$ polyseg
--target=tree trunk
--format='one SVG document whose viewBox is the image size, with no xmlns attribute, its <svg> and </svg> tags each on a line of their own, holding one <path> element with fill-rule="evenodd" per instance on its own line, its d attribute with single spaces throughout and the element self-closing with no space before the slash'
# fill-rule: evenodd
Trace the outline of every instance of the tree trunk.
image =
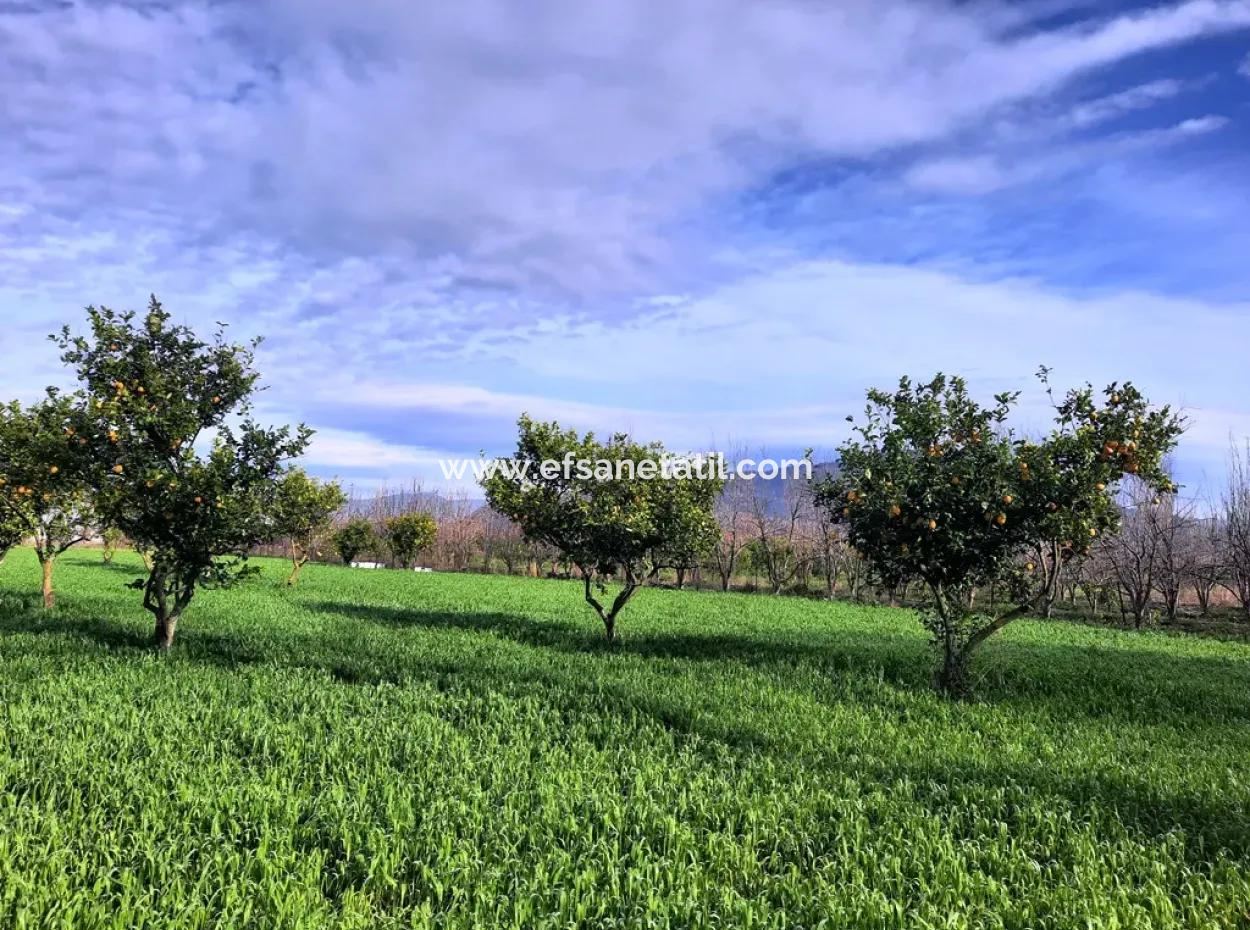
<svg viewBox="0 0 1250 930">
<path fill-rule="evenodd" d="M 614 598 L 610 608 L 605 608 L 592 593 L 593 573 L 584 568 L 580 568 L 583 574 L 584 596 L 586 601 L 600 617 L 604 625 L 606 639 L 611 643 L 615 642 L 616 636 L 615 622 L 619 613 L 640 585 L 640 580 L 630 572 L 626 572 L 623 589 Z"/>
<path fill-rule="evenodd" d="M 155 618 L 153 641 L 154 647 L 163 652 L 168 651 L 173 644 L 177 623 L 193 596 L 198 575 L 172 576 L 158 566 L 153 568 L 144 589 L 144 606 Z"/>
<path fill-rule="evenodd" d="M 292 558 L 293 568 L 286 580 L 285 584 L 288 586 L 294 586 L 298 581 L 302 569 L 307 559 Z"/>
<path fill-rule="evenodd" d="M 157 614 L 154 633 L 154 646 L 162 652 L 167 651 L 172 647 L 178 620 L 177 616 L 168 616 Z"/>
<path fill-rule="evenodd" d="M 948 641 L 945 645 L 942 661 L 937 672 L 935 683 L 938 690 L 947 697 L 960 698 L 967 696 L 969 691 L 968 654 Z"/>
<path fill-rule="evenodd" d="M 42 575 L 42 595 L 44 608 L 49 610 L 55 607 L 55 596 L 53 584 L 53 578 L 54 558 L 50 556 L 41 557 Z"/>
<path fill-rule="evenodd" d="M 679 591 L 684 588 L 685 581 L 686 569 L 680 567 L 676 569 L 676 587 Z"/>
</svg>

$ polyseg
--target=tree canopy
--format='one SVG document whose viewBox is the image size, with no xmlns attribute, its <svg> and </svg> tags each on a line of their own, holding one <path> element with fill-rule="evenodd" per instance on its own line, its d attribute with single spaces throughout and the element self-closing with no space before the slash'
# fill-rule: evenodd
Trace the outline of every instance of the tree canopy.
<svg viewBox="0 0 1250 930">
<path fill-rule="evenodd" d="M 303 567 L 312 555 L 319 537 L 328 530 L 331 520 L 347 502 L 347 498 L 338 482 L 323 482 L 308 475 L 303 469 L 292 468 L 283 475 L 276 488 L 272 515 L 274 536 L 289 540 L 293 569 L 287 580 L 287 585 L 294 585 Z"/>
<path fill-rule="evenodd" d="M 937 684 L 949 692 L 965 691 L 969 657 L 978 645 L 1016 616 L 1054 599 L 1053 578 L 1025 559 L 1040 546 L 1056 545 L 1063 561 L 1080 555 L 1098 535 L 1116 530 L 1120 516 L 1114 497 L 1116 482 L 1131 473 L 1163 492 L 1174 487 L 1162 463 L 1183 430 L 1183 422 L 1166 407 L 1155 410 L 1132 384 L 1110 385 L 1099 396 L 1088 386 L 1072 390 L 1054 404 L 1054 429 L 1040 441 L 1017 437 L 1006 423 L 1019 392 L 999 393 L 987 407 L 972 399 L 963 379 L 939 375 L 922 384 L 903 378 L 894 392 L 870 390 L 864 416 L 851 439 L 839 449 L 839 472 L 823 482 L 817 497 L 879 579 L 889 587 L 919 580 L 928 589 L 930 606 L 924 618 L 943 657 Z M 995 616 L 977 616 L 972 607 L 976 587 L 1002 583 L 1010 590 L 1015 608 Z"/>
<path fill-rule="evenodd" d="M 617 615 L 637 590 L 663 568 L 687 565 L 694 554 L 708 552 L 720 534 L 713 509 L 724 482 L 719 477 L 697 473 L 664 476 L 662 466 L 668 455 L 660 443 L 640 444 L 621 433 L 602 443 L 595 436 L 561 428 L 557 422 L 539 423 L 523 415 L 518 422 L 519 436 L 515 454 L 483 478 L 482 485 L 493 508 L 519 525 L 528 540 L 552 546 L 582 572 L 585 599 L 602 620 L 608 640 L 615 639 Z M 607 605 L 595 595 L 606 593 L 605 581 L 619 572 L 623 587 Z"/>
<path fill-rule="evenodd" d="M 377 537 L 372 525 L 368 520 L 361 517 L 356 517 L 351 519 L 333 534 L 332 541 L 336 551 L 345 565 L 349 565 L 357 559 L 359 555 L 373 548 L 377 543 Z"/>
<path fill-rule="evenodd" d="M 0 407 L 0 520 L 21 532 L 19 538 L 31 538 L 43 572 L 43 597 L 45 608 L 54 606 L 53 570 L 57 556 L 89 537 L 96 521 L 91 493 L 82 475 L 88 456 L 87 442 L 76 432 L 74 400 L 51 389 L 46 399 L 27 408 L 15 402 Z"/>
<path fill-rule="evenodd" d="M 419 554 L 433 544 L 439 531 L 436 522 L 428 512 L 411 512 L 398 515 L 387 520 L 385 524 L 385 539 L 395 560 L 405 569 L 410 568 Z"/>
<path fill-rule="evenodd" d="M 287 462 L 304 451 L 312 432 L 305 427 L 265 429 L 251 418 L 251 400 L 259 377 L 253 367 L 255 344 L 229 343 L 222 328 L 206 343 L 188 327 L 174 324 L 154 296 L 145 315 L 88 307 L 89 335 L 75 337 L 67 326 L 56 340 L 85 390 L 76 430 L 88 454 L 84 470 L 105 521 L 123 532 L 139 548 L 151 553 L 152 567 L 146 580 L 136 583 L 144 592 L 144 606 L 156 617 L 155 640 L 164 649 L 172 643 L 178 620 L 200 585 L 230 585 L 245 573 L 248 550 L 269 536 L 277 483 Z"/>
</svg>

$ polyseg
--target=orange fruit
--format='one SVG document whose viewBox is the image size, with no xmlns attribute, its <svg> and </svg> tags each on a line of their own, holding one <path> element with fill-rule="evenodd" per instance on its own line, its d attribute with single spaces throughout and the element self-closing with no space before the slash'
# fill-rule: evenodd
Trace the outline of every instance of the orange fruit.
<svg viewBox="0 0 1250 930">
<path fill-rule="evenodd" d="M 995 518 L 995 522 L 1000 526 L 1004 525 L 1007 521 L 1007 514 L 1000 512 Z"/>
<path fill-rule="evenodd" d="M 124 468 L 121 464 L 117 464 L 112 467 L 112 472 L 119 475 L 124 472 Z"/>
</svg>

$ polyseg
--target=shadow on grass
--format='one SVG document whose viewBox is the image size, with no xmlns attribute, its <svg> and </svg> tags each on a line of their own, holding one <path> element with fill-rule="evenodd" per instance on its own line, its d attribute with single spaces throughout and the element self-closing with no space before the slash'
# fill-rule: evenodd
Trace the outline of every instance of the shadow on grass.
<svg viewBox="0 0 1250 930">
<path fill-rule="evenodd" d="M 460 645 L 415 652 L 390 649 L 369 632 L 369 624 L 484 633 L 560 655 L 631 656 L 643 659 L 726 660 L 761 670 L 812 664 L 804 671 L 841 679 L 849 688 L 841 697 L 889 714 L 892 696 L 881 684 L 913 692 L 928 691 L 927 656 L 889 637 L 825 631 L 811 643 L 755 636 L 651 633 L 608 645 L 589 624 L 534 620 L 502 613 L 453 613 L 318 602 L 305 606 L 352 622 L 304 634 L 263 628 L 225 633 L 189 624 L 169 661 L 231 669 L 257 664 L 311 671 L 349 685 L 369 686 L 385 682 L 418 683 L 447 691 L 536 697 L 572 720 L 606 715 L 625 724 L 592 729 L 607 748 L 647 721 L 657 722 L 720 766 L 728 751 L 745 759 L 768 753 L 781 765 L 817 769 L 835 785 L 839 777 L 886 787 L 904 785 L 908 794 L 951 824 L 952 832 L 977 840 L 967 814 L 968 797 L 992 797 L 1006 789 L 1100 823 L 1110 817 L 1149 843 L 1180 831 L 1186 838 L 1184 856 L 1194 868 L 1208 869 L 1221 850 L 1241 861 L 1250 861 L 1250 814 L 1238 798 L 1221 798 L 1135 776 L 1132 769 L 1112 766 L 1079 772 L 1046 763 L 979 759 L 924 758 L 906 748 L 873 757 L 845 754 L 835 746 L 797 745 L 783 727 L 762 727 L 728 705 L 709 717 L 694 689 L 654 689 L 654 681 L 633 682 L 606 666 L 601 676 L 589 678 L 579 666 Z M 37 652 L 88 654 L 94 649 L 147 651 L 149 639 L 144 615 L 123 621 L 112 615 L 106 599 L 74 598 L 71 610 L 43 612 L 37 598 L 0 591 L 0 634 L 52 634 Z M 1005 655 L 1025 664 L 1024 672 L 1077 661 L 1091 693 L 1118 692 L 1123 701 L 1098 713 L 1119 720 L 1184 729 L 1173 700 L 1171 716 L 1142 713 L 1150 682 L 1085 656 L 1082 650 L 1050 646 L 1038 651 L 1015 644 Z M 981 700 L 1008 702 L 1063 718 L 1081 714 L 1081 698 L 1063 678 L 1038 691 L 1021 695 L 1010 683 L 993 685 Z M 1176 690 L 1201 688 L 1205 660 L 1191 657 L 1153 658 L 1163 666 L 1153 674 L 1177 682 Z M 956 730 L 966 725 L 957 717 L 944 723 Z M 811 694 L 817 702 L 838 696 Z"/>
</svg>

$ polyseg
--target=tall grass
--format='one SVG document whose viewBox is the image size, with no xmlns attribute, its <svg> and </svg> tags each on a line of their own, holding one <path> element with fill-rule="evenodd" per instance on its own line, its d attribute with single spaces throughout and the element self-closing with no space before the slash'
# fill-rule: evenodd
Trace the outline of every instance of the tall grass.
<svg viewBox="0 0 1250 930">
<path fill-rule="evenodd" d="M 199 595 L 168 658 L 148 651 L 149 621 L 126 584 L 139 568 L 125 553 L 110 567 L 88 552 L 67 557 L 59 571 L 60 607 L 39 609 L 34 556 L 17 550 L 0 570 L 0 928 L 610 927 L 1121 928 L 1250 926 L 1250 646 L 1026 621 L 1013 627 L 982 656 L 977 701 L 951 705 L 929 692 L 930 656 L 919 626 L 906 612 L 786 599 L 644 590 L 622 617 L 623 642 L 607 647 L 575 584 L 484 576 L 364 572 L 311 565 L 297 589 L 281 588 L 282 563 L 264 563 L 265 577 L 240 589 Z"/>
</svg>

